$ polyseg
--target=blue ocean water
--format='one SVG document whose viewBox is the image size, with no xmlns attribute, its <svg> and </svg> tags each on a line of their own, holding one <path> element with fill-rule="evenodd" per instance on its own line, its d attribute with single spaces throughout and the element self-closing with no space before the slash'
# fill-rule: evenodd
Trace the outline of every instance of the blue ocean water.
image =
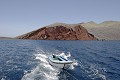
<svg viewBox="0 0 120 80">
<path fill-rule="evenodd" d="M 61 41 L 37 40 L 0 40 L 0 80 L 120 80 L 120 41 Z M 46 57 L 54 53 L 55 54 L 59 54 L 61 53 L 65 55 L 69 55 L 70 57 L 75 63 L 76 64 L 72 65 L 70 69 L 66 70 L 59 69 L 55 68 L 50 65 L 49 64 Z"/>
</svg>

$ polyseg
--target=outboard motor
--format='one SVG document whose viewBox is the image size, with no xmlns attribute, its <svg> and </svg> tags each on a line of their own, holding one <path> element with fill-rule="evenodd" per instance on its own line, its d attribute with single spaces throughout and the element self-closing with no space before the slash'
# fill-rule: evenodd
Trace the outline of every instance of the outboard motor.
<svg viewBox="0 0 120 80">
<path fill-rule="evenodd" d="M 53 54 L 53 56 L 52 54 L 53 58 L 57 57 Z"/>
</svg>

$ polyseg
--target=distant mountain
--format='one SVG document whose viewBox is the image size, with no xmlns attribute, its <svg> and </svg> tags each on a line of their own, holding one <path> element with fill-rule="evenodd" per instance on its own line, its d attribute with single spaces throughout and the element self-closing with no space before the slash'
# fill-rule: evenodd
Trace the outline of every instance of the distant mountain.
<svg viewBox="0 0 120 80">
<path fill-rule="evenodd" d="M 14 38 L 6 37 L 0 37 L 0 39 L 12 39 Z"/>
<path fill-rule="evenodd" d="M 99 24 L 98 24 L 94 22 L 82 23 L 81 25 L 89 31 L 87 32 L 89 32 L 95 36 L 99 39 L 102 40 L 102 39 L 109 40 L 120 40 L 120 22 L 118 21 L 107 21 L 103 22 Z"/>
<path fill-rule="evenodd" d="M 46 26 L 44 26 L 44 27 L 37 30 L 35 30 L 26 34 L 19 36 L 16 38 L 23 39 L 33 39 L 38 40 L 36 39 L 49 40 L 98 40 L 96 39 L 103 40 L 120 40 L 120 22 L 118 21 L 105 21 L 101 23 L 98 24 L 92 21 L 90 22 L 85 23 L 73 24 L 60 23 L 56 23 Z"/>
<path fill-rule="evenodd" d="M 44 26 L 44 27 L 37 30 L 35 30 L 26 34 L 16 37 L 19 39 L 26 39 L 41 40 L 97 40 L 97 38 L 86 30 L 83 26 L 80 25 L 82 24 L 71 24 L 59 23 L 55 23 L 47 26 Z"/>
</svg>

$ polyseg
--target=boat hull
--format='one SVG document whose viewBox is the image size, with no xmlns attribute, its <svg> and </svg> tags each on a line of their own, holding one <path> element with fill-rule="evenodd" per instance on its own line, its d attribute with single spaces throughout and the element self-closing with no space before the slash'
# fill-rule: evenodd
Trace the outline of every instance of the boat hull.
<svg viewBox="0 0 120 80">
<path fill-rule="evenodd" d="M 59 63 L 51 61 L 51 59 L 48 59 L 50 65 L 51 65 L 58 68 L 65 68 L 63 69 L 68 68 L 69 68 L 72 63 Z"/>
</svg>

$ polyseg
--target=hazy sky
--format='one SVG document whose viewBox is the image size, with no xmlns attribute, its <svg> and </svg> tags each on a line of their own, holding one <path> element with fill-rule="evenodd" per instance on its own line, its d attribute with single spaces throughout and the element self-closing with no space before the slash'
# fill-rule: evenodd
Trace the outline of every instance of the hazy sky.
<svg viewBox="0 0 120 80">
<path fill-rule="evenodd" d="M 47 25 L 57 22 L 72 23 L 78 23 L 85 22 L 94 21 L 98 23 L 102 22 L 107 20 L 120 21 L 120 0 L 0 0 L 0 36 L 8 36 L 13 37 L 26 33 L 44 26 Z"/>
</svg>

